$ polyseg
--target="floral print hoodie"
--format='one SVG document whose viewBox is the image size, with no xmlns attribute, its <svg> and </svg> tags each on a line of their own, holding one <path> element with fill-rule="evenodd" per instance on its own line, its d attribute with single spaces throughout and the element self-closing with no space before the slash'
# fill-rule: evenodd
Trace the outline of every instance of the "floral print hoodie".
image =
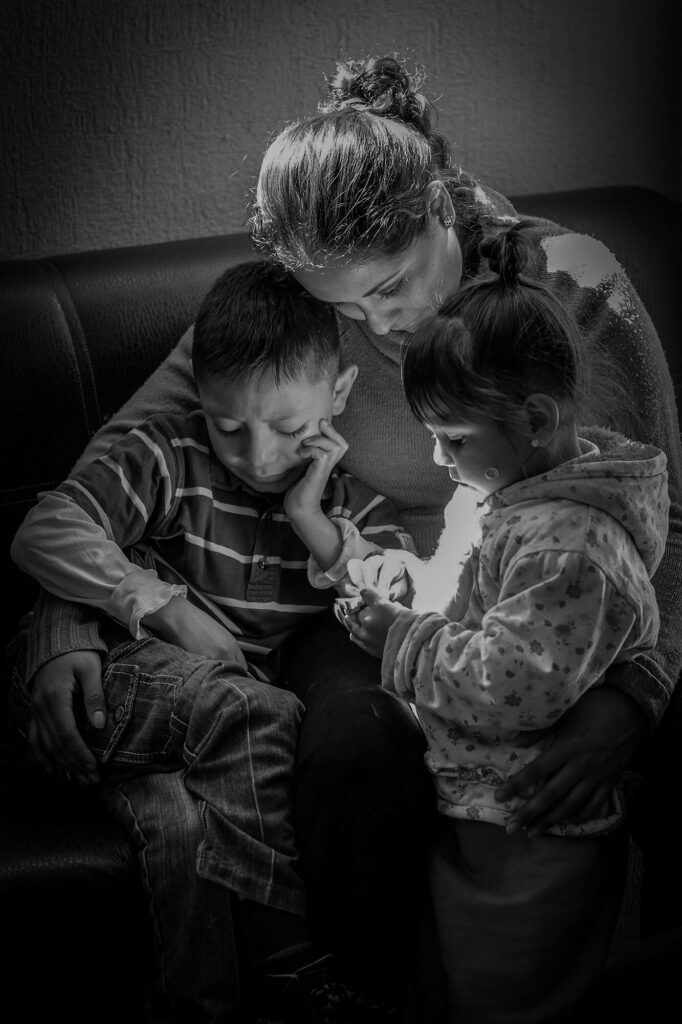
<svg viewBox="0 0 682 1024">
<path fill-rule="evenodd" d="M 443 612 L 402 610 L 388 632 L 382 665 L 382 686 L 413 704 L 428 741 L 427 767 L 434 775 L 440 811 L 445 815 L 505 825 L 519 799 L 499 804 L 494 798 L 496 787 L 546 749 L 558 719 L 589 688 L 600 685 L 610 664 L 631 658 L 656 644 L 659 619 L 651 577 L 660 561 L 666 541 L 669 503 L 665 454 L 597 427 L 582 431 L 580 456 L 545 473 L 499 490 L 479 505 L 478 536 L 462 563 L 451 567 L 457 585 Z M 571 835 L 594 834 L 612 829 L 625 814 L 621 797 L 617 791 L 599 819 L 578 825 L 554 826 L 552 832 Z M 433 560 L 444 557 L 440 546 Z"/>
</svg>

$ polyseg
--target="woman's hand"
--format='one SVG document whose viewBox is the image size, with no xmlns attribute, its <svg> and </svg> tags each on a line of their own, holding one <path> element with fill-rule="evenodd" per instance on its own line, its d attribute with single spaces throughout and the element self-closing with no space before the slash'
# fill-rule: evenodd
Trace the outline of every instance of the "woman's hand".
<svg viewBox="0 0 682 1024">
<path fill-rule="evenodd" d="M 598 815 L 647 731 L 643 714 L 634 700 L 615 687 L 605 685 L 586 692 L 560 722 L 551 746 L 497 790 L 496 799 L 501 801 L 524 796 L 524 790 L 535 789 L 534 793 L 512 816 L 507 826 L 509 834 L 524 828 L 531 835 L 536 835 L 559 823 L 565 822 L 578 823 Z"/>
<path fill-rule="evenodd" d="M 376 657 L 382 657 L 387 635 L 390 627 L 403 606 L 385 599 L 381 597 L 378 591 L 372 588 L 363 588 L 360 594 L 363 604 L 358 610 L 346 617 L 344 624 L 349 631 L 351 640 L 368 653 Z"/>
<path fill-rule="evenodd" d="M 81 735 L 77 726 L 75 705 L 82 702 L 89 722 L 96 729 L 103 728 L 106 723 L 106 706 L 101 680 L 101 664 L 98 652 L 91 650 L 78 650 L 55 657 L 42 666 L 35 676 L 32 685 L 32 702 L 33 716 L 29 726 L 28 743 L 33 756 L 48 771 L 65 770 L 83 782 L 97 782 L 99 778 L 97 761 Z"/>
<path fill-rule="evenodd" d="M 229 662 L 237 671 L 246 671 L 247 666 L 243 655 L 234 637 L 230 631 L 206 612 L 194 605 L 186 597 L 174 596 L 163 606 L 142 619 L 142 624 L 161 639 L 180 647 L 187 652 L 198 654 L 208 659 Z"/>
</svg>

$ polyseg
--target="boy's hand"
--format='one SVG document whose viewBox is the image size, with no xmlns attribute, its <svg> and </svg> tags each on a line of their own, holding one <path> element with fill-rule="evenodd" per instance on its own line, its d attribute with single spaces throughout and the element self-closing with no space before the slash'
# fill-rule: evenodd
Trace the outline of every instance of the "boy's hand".
<svg viewBox="0 0 682 1024">
<path fill-rule="evenodd" d="M 411 552 L 401 549 L 388 549 L 380 554 L 371 554 L 362 559 L 355 558 L 348 561 L 347 571 L 352 584 L 360 590 L 365 586 L 377 590 L 380 596 L 406 604 L 414 593 L 415 583 L 423 569 L 423 564 L 419 558 Z"/>
<path fill-rule="evenodd" d="M 198 654 L 212 660 L 230 662 L 238 672 L 247 670 L 245 659 L 235 639 L 228 629 L 222 625 L 206 612 L 194 605 L 184 597 L 174 596 L 161 608 L 143 618 L 141 623 L 158 637 L 183 649 L 188 652 Z"/>
<path fill-rule="evenodd" d="M 349 631 L 351 640 L 368 653 L 376 657 L 382 658 L 387 635 L 390 627 L 401 610 L 403 606 L 382 597 L 375 588 L 366 587 L 361 590 L 360 594 L 363 604 L 356 612 L 347 616 L 344 624 Z"/>
<path fill-rule="evenodd" d="M 320 504 L 324 490 L 332 470 L 347 451 L 348 445 L 344 438 L 336 431 L 328 420 L 322 419 L 319 424 L 319 433 L 304 438 L 299 449 L 299 454 L 310 462 L 306 472 L 288 491 L 284 499 L 284 509 L 290 518 L 299 518 L 312 514 L 316 515 L 320 513 Z"/>
</svg>

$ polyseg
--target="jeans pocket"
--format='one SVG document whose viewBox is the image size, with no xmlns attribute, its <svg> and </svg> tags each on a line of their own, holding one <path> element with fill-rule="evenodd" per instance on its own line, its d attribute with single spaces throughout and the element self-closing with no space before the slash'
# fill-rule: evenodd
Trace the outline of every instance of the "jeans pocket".
<svg viewBox="0 0 682 1024">
<path fill-rule="evenodd" d="M 171 729 L 171 722 L 177 694 L 182 685 L 182 676 L 166 671 L 155 671 L 153 656 L 146 657 L 155 643 L 145 638 L 140 641 L 124 643 L 110 652 L 103 674 L 103 684 L 107 707 L 107 722 L 103 729 L 89 728 L 88 744 L 102 764 L 165 770 L 179 766 L 174 749 L 174 735 Z"/>
</svg>

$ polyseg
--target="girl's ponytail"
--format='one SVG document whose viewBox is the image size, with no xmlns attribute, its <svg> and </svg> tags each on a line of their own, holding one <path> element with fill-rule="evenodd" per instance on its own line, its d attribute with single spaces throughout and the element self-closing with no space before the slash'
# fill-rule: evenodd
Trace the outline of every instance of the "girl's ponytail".
<svg viewBox="0 0 682 1024">
<path fill-rule="evenodd" d="M 524 233 L 527 222 L 521 221 L 508 228 L 491 235 L 482 241 L 479 248 L 480 258 L 487 259 L 490 272 L 499 278 L 502 284 L 508 287 L 514 287 L 523 282 L 522 276 L 529 260 L 529 245 Z"/>
</svg>

